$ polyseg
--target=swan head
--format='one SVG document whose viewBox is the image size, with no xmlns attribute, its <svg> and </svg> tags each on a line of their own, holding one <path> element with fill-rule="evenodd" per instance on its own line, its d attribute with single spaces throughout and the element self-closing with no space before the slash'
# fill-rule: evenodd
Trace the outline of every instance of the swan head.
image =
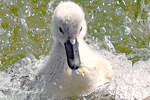
<svg viewBox="0 0 150 100">
<path fill-rule="evenodd" d="M 53 32 L 51 32 L 54 38 L 55 39 L 56 39 L 62 43 L 66 42 L 68 39 L 69 38 L 77 38 L 75 37 L 83 38 L 86 32 L 86 25 L 85 16 L 83 11 L 81 7 L 78 5 L 70 1 L 65 1 L 67 2 L 63 2 L 59 3 L 59 4 L 56 8 L 52 17 L 52 21 L 51 25 L 52 23 L 51 31 Z"/>
<path fill-rule="evenodd" d="M 86 32 L 86 25 L 85 16 L 83 11 L 81 7 L 78 5 L 70 1 L 65 1 L 67 2 L 61 2 L 56 8 L 52 17 L 52 23 L 51 32 L 54 38 L 54 40 L 60 42 L 65 48 L 67 59 L 68 64 L 71 69 L 78 69 L 80 66 L 80 57 L 78 47 L 78 40 L 83 38 Z"/>
</svg>

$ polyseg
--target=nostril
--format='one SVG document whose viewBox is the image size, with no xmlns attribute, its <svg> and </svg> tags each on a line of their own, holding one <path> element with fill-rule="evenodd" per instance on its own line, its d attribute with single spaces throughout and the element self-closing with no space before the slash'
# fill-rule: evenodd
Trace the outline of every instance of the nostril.
<svg viewBox="0 0 150 100">
<path fill-rule="evenodd" d="M 59 30 L 63 35 L 64 33 L 61 27 L 59 27 Z"/>
</svg>

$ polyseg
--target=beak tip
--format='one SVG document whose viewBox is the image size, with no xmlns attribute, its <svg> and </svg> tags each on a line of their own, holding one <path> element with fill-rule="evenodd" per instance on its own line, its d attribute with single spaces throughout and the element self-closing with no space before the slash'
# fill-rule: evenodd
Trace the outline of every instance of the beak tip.
<svg viewBox="0 0 150 100">
<path fill-rule="evenodd" d="M 80 66 L 76 66 L 76 65 L 72 67 L 68 66 L 73 70 L 78 70 L 76 69 L 80 68 Z"/>
<path fill-rule="evenodd" d="M 78 48 L 78 44 L 77 39 L 73 40 L 70 41 L 69 39 L 65 44 L 65 47 L 67 59 L 68 66 L 73 70 L 75 70 L 79 68 L 80 66 L 80 57 Z"/>
</svg>

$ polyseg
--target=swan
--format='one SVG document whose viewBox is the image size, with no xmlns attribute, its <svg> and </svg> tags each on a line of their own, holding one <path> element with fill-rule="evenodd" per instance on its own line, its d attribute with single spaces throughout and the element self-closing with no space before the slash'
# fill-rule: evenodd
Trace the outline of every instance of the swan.
<svg viewBox="0 0 150 100">
<path fill-rule="evenodd" d="M 43 86 L 45 87 L 44 90 L 45 93 L 48 97 L 51 93 L 52 94 L 56 96 L 54 97 L 61 98 L 76 96 L 84 96 L 88 95 L 93 92 L 100 86 L 110 81 L 113 73 L 111 63 L 103 57 L 95 50 L 89 47 L 84 40 L 84 36 L 86 35 L 87 27 L 85 17 L 85 15 L 81 7 L 77 4 L 71 1 L 63 1 L 65 2 L 60 2 L 54 11 L 51 22 L 51 33 L 53 37 L 54 41 L 48 60 L 44 67 L 42 69 L 40 75 L 45 78 L 44 79 L 45 81 Z"/>
</svg>

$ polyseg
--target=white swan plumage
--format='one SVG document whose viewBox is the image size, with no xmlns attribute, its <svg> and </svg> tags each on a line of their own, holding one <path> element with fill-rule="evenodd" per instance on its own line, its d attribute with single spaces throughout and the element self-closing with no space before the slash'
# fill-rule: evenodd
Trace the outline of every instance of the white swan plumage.
<svg viewBox="0 0 150 100">
<path fill-rule="evenodd" d="M 61 2 L 56 8 L 52 17 L 51 32 L 54 39 L 54 43 L 52 47 L 52 49 L 50 53 L 50 56 L 47 63 L 43 68 L 41 72 L 41 74 L 45 79 L 46 80 L 44 86 L 45 86 L 44 90 L 47 95 L 51 93 L 57 97 L 61 98 L 75 96 L 87 95 L 91 93 L 97 89 L 99 85 L 100 86 L 110 81 L 112 76 L 112 67 L 109 61 L 102 57 L 97 51 L 92 49 L 88 46 L 84 40 L 84 37 L 86 33 L 87 29 L 84 12 L 83 11 L 81 7 L 73 2 L 69 1 L 64 1 L 66 2 Z"/>
</svg>

